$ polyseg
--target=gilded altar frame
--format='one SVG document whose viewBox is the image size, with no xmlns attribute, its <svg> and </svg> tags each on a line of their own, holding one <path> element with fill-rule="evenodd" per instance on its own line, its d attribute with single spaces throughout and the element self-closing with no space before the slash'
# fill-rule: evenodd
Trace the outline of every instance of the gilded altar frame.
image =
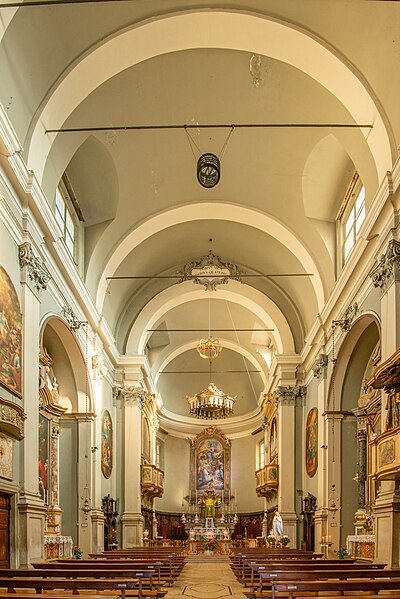
<svg viewBox="0 0 400 599">
<path fill-rule="evenodd" d="M 201 431 L 191 442 L 190 467 L 189 494 L 189 501 L 193 502 L 207 491 L 213 490 L 216 494 L 221 496 L 228 503 L 231 496 L 231 442 L 226 436 L 214 427 L 210 426 Z"/>
</svg>

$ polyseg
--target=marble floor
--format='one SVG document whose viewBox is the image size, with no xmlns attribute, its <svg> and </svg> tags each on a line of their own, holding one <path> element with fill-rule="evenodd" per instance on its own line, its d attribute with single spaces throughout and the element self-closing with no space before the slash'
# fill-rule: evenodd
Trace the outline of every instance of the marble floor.
<svg viewBox="0 0 400 599">
<path fill-rule="evenodd" d="M 190 562 L 186 564 L 180 576 L 169 589 L 166 598 L 171 599 L 175 597 L 186 597 L 196 599 L 220 599 L 224 598 L 237 599 L 244 599 L 243 587 L 232 573 L 229 563 L 226 559 L 219 561 L 213 559 L 207 562 L 207 557 L 202 560 L 197 562 Z"/>
</svg>

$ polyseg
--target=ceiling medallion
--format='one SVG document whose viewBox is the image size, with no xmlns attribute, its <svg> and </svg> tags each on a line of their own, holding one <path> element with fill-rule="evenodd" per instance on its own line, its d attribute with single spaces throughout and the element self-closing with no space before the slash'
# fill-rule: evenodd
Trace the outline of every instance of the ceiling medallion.
<svg viewBox="0 0 400 599">
<path fill-rule="evenodd" d="M 221 343 L 220 343 L 219 339 L 210 337 L 206 339 L 201 339 L 196 348 L 201 358 L 209 360 L 213 360 L 217 358 L 222 349 Z"/>
<path fill-rule="evenodd" d="M 217 388 L 215 384 L 210 382 L 207 389 L 204 390 L 191 397 L 186 396 L 189 404 L 190 414 L 198 418 L 209 419 L 216 419 L 225 418 L 232 415 L 234 406 L 236 399 L 229 396 Z"/>
<path fill-rule="evenodd" d="M 220 177 L 220 162 L 219 158 L 215 155 L 211 153 L 206 153 L 201 155 L 198 161 L 197 166 L 197 177 L 200 184 L 201 185 L 206 188 L 211 188 L 215 186 L 219 181 Z"/>
</svg>

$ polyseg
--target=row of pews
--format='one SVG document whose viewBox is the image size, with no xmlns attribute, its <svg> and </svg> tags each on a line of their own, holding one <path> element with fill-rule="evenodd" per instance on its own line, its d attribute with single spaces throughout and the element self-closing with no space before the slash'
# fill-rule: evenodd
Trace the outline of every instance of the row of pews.
<svg viewBox="0 0 400 599">
<path fill-rule="evenodd" d="M 260 599 L 264 597 L 294 599 L 298 597 L 318 597 L 318 599 L 331 599 L 336 596 L 348 595 L 353 599 L 383 599 L 400 599 L 400 569 L 387 569 L 385 564 L 367 562 L 357 563 L 355 559 L 322 559 L 322 555 L 302 550 L 280 549 L 259 549 L 248 551 L 235 551 L 231 558 L 231 567 L 238 580 L 245 586 L 244 595 L 249 599 Z"/>
<path fill-rule="evenodd" d="M 52 599 L 71 599 L 71 595 L 84 595 L 84 599 L 117 599 L 142 598 L 161 599 L 167 594 L 167 589 L 180 574 L 185 564 L 185 557 L 181 550 L 164 547 L 154 548 L 135 548 L 127 550 L 116 550 L 90 555 L 90 559 L 62 559 L 50 562 L 33 563 L 30 569 L 8 569 L 0 570 L 0 599 L 29 599 L 34 594 L 45 594 Z"/>
</svg>

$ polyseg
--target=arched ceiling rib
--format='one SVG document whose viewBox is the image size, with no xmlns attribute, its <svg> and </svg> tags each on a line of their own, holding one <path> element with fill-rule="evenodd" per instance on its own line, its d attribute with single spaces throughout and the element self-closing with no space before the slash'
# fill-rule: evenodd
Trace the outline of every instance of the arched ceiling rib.
<svg viewBox="0 0 400 599">
<path fill-rule="evenodd" d="M 359 78 L 339 58 L 314 38 L 286 24 L 247 14 L 213 11 L 211 18 L 209 13 L 201 11 L 171 16 L 149 22 L 112 37 L 83 57 L 61 78 L 42 108 L 33 132 L 28 155 L 28 164 L 41 182 L 46 162 L 55 136 L 45 134 L 46 129 L 59 129 L 78 105 L 95 89 L 108 79 L 132 65 L 161 54 L 194 48 L 226 48 L 261 54 L 291 64 L 319 82 L 338 98 L 349 111 L 356 123 L 373 123 L 373 129 L 363 131 L 374 159 L 379 181 L 392 166 L 390 145 L 387 132 L 378 108 Z"/>
</svg>

